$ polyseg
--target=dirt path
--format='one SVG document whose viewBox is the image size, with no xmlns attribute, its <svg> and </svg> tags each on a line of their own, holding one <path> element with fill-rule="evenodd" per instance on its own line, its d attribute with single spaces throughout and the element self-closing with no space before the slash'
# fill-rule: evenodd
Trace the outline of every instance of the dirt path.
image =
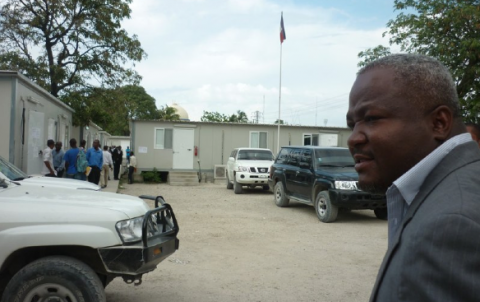
<svg viewBox="0 0 480 302">
<path fill-rule="evenodd" d="M 222 184 L 203 184 L 197 187 L 175 187 L 164 184 L 158 185 L 135 184 L 126 186 L 122 193 L 132 195 L 161 195 L 172 205 L 180 226 L 180 249 L 161 264 L 155 271 L 144 276 L 142 286 L 125 285 L 121 279 L 116 279 L 106 288 L 108 302 L 205 301 L 367 301 L 387 245 L 387 223 L 375 218 L 372 211 L 355 211 L 340 214 L 336 222 L 328 224 L 319 222 L 312 207 L 294 203 L 287 208 L 279 208 L 273 203 L 273 194 L 259 190 L 251 190 L 241 195 L 236 195 Z"/>
</svg>

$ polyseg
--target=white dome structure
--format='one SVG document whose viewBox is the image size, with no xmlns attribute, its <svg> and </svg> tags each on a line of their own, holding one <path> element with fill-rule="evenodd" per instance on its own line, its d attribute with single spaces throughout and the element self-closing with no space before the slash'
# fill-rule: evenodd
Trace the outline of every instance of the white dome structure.
<svg viewBox="0 0 480 302">
<path fill-rule="evenodd" d="M 169 107 L 175 108 L 176 112 L 180 117 L 180 120 L 189 121 L 189 116 L 186 110 L 182 107 L 176 103 L 172 103 Z"/>
</svg>

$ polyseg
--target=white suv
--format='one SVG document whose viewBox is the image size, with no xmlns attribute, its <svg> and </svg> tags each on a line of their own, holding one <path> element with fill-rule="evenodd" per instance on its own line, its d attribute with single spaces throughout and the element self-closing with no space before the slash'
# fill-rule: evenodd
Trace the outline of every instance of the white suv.
<svg viewBox="0 0 480 302">
<path fill-rule="evenodd" d="M 265 190 L 269 190 L 268 177 L 270 168 L 274 160 L 274 156 L 271 150 L 260 148 L 237 148 L 232 151 L 227 163 L 227 189 L 234 189 L 235 194 L 241 194 L 243 190 L 242 186 L 248 186 L 252 188 L 260 186 Z"/>
<path fill-rule="evenodd" d="M 0 302 L 27 301 L 77 301 L 106 302 L 104 287 L 116 277 L 122 277 L 126 283 L 140 285 L 143 275 L 155 269 L 157 265 L 178 249 L 179 243 L 177 236 L 179 228 L 171 206 L 164 201 L 162 197 L 142 196 L 140 198 L 155 200 L 155 208 L 151 210 L 147 203 L 139 198 L 132 196 L 78 189 L 66 186 L 45 186 L 29 182 L 12 180 L 3 173 L 12 173 L 3 169 L 0 175 Z"/>
</svg>

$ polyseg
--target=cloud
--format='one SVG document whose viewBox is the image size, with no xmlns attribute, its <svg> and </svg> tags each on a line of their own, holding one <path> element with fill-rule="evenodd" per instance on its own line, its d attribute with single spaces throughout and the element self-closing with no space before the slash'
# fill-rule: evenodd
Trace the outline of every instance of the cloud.
<svg viewBox="0 0 480 302">
<path fill-rule="evenodd" d="M 138 34 L 143 47 L 149 55 L 147 60 L 136 65 L 143 78 L 141 85 L 157 100 L 157 107 L 175 102 L 185 108 L 192 120 L 200 120 L 203 111 L 217 111 L 228 115 L 242 109 L 250 118 L 256 110 L 263 112 L 266 123 L 273 123 L 278 117 L 280 65 L 280 50 L 279 33 L 280 11 L 283 9 L 287 36 L 282 49 L 282 114 L 287 122 L 308 125 L 322 124 L 326 118 L 329 126 L 345 126 L 345 112 L 348 105 L 348 93 L 354 80 L 358 61 L 357 54 L 365 48 L 385 44 L 387 40 L 381 38 L 385 28 L 363 29 L 351 21 L 342 9 L 316 6 L 300 6 L 290 2 L 259 0 L 187 0 L 177 1 L 155 0 L 136 0 L 132 6 L 132 18 L 123 24 L 128 32 Z"/>
</svg>

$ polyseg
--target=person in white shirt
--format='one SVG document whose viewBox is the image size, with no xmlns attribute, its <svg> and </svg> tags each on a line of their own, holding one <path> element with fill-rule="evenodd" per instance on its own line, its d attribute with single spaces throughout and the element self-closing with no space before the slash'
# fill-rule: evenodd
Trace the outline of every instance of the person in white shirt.
<svg viewBox="0 0 480 302">
<path fill-rule="evenodd" d="M 56 173 L 54 169 L 52 151 L 53 147 L 54 148 L 55 144 L 54 140 L 50 139 L 47 142 L 47 148 L 43 150 L 43 161 L 44 163 L 43 168 L 41 173 L 46 176 L 49 177 L 56 177 Z"/>
<path fill-rule="evenodd" d="M 133 183 L 133 173 L 136 172 L 136 168 L 137 164 L 136 158 L 133 151 L 131 151 L 130 154 L 130 159 L 128 175 L 128 183 L 131 184 Z"/>
<path fill-rule="evenodd" d="M 107 186 L 109 173 L 110 169 L 112 169 L 113 162 L 112 157 L 109 151 L 108 150 L 108 146 L 104 146 L 103 149 L 103 164 L 101 172 L 100 183 L 101 181 L 101 187 L 104 188 Z"/>
</svg>

